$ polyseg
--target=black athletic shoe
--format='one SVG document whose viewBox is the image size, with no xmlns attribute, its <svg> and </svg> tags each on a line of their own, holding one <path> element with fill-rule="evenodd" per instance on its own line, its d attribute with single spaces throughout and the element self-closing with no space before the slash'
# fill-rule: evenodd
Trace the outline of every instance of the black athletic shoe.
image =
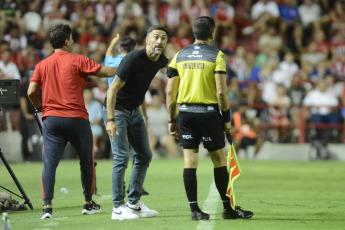
<svg viewBox="0 0 345 230">
<path fill-rule="evenodd" d="M 83 209 L 82 214 L 95 214 L 100 212 L 101 210 L 101 209 L 100 205 L 96 204 L 93 200 L 92 203 L 93 204 L 85 204 L 83 205 Z"/>
<path fill-rule="evenodd" d="M 210 215 L 206 213 L 205 213 L 200 210 L 201 211 L 195 211 L 191 213 L 191 216 L 192 220 L 209 220 Z"/>
<path fill-rule="evenodd" d="M 249 211 L 242 210 L 240 206 L 235 206 L 235 210 L 232 210 L 224 209 L 222 213 L 222 218 L 225 219 L 234 219 L 238 218 L 249 219 L 253 216 L 253 212 Z"/>
<path fill-rule="evenodd" d="M 42 213 L 40 217 L 40 219 L 43 219 L 52 218 L 52 208 L 44 208 Z"/>
</svg>

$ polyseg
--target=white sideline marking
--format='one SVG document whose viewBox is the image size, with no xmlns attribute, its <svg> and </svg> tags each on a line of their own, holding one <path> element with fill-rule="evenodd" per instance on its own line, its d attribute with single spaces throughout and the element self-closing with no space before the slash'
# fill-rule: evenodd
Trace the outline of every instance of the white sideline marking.
<svg viewBox="0 0 345 230">
<path fill-rule="evenodd" d="M 197 229 L 203 229 L 212 230 L 215 224 L 214 217 L 215 219 L 215 214 L 217 210 L 217 204 L 219 200 L 219 195 L 215 185 L 215 184 L 214 180 L 210 186 L 210 188 L 209 193 L 207 198 L 203 205 L 202 210 L 203 211 L 209 214 L 210 214 L 210 220 L 208 221 L 199 221 L 199 223 L 197 227 Z"/>
<path fill-rule="evenodd" d="M 50 221 L 46 223 L 42 226 L 47 227 L 54 227 L 58 226 L 61 221 L 66 221 L 64 220 L 68 219 L 68 217 L 59 217 L 57 218 L 53 218 L 47 221 Z M 42 230 L 46 230 L 44 229 L 39 229 Z"/>
<path fill-rule="evenodd" d="M 94 196 L 95 198 L 96 203 L 101 203 L 106 200 L 108 200 L 112 201 L 112 195 L 102 195 L 100 196 Z"/>
<path fill-rule="evenodd" d="M 43 225 L 48 227 L 50 226 L 53 227 L 54 226 L 58 226 L 59 224 L 59 222 L 50 222 Z"/>
</svg>

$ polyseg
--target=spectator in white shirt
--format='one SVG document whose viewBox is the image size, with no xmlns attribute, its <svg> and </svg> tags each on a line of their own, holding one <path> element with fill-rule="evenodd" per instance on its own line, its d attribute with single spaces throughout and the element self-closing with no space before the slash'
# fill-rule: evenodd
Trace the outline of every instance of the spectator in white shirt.
<svg viewBox="0 0 345 230">
<path fill-rule="evenodd" d="M 311 68 L 311 70 L 315 68 L 320 62 L 324 61 L 326 57 L 325 57 L 323 53 L 317 51 L 317 46 L 315 42 L 313 41 L 311 42 L 310 42 L 307 48 L 307 50 L 301 57 L 301 61 L 302 69 Z"/>
<path fill-rule="evenodd" d="M 301 22 L 304 29 L 304 33 L 305 37 L 307 40 L 311 39 L 314 30 L 315 31 L 321 28 L 322 24 L 327 23 L 328 23 L 329 19 L 329 16 L 327 15 L 322 16 L 322 13 L 321 8 L 319 4 L 313 2 L 313 0 L 304 0 L 302 4 L 298 7 L 298 11 L 300 16 Z"/>
<path fill-rule="evenodd" d="M 21 80 L 21 76 L 18 68 L 16 64 L 12 62 L 10 62 L 10 51 L 8 50 L 3 50 L 2 53 L 2 57 L 1 55 L 2 60 L 0 60 L 0 71 L 3 73 L 0 75 L 0 79 L 8 78 L 11 79 L 16 79 Z"/>
<path fill-rule="evenodd" d="M 292 52 L 286 52 L 284 56 L 284 60 L 279 64 L 279 69 L 283 71 L 285 74 L 286 78 L 284 81 L 284 85 L 287 89 L 288 88 L 291 86 L 291 83 L 293 76 L 297 74 L 299 70 L 299 69 L 298 65 L 294 62 L 294 56 Z"/>
<path fill-rule="evenodd" d="M 262 85 L 262 93 L 263 91 L 262 97 L 263 101 L 267 103 L 277 96 L 277 85 L 280 84 L 284 86 L 285 88 L 289 88 L 291 85 L 291 79 L 289 76 L 289 72 L 286 71 L 280 68 L 279 65 L 280 62 L 278 57 L 270 57 L 266 63 L 264 68 L 263 69 L 260 74 Z"/>
<path fill-rule="evenodd" d="M 278 18 L 280 14 L 278 6 L 276 3 L 276 2 L 269 0 L 260 0 L 252 6 L 252 19 L 256 20 L 261 16 L 265 14 L 269 14 L 270 16 L 274 18 Z"/>
<path fill-rule="evenodd" d="M 262 84 L 261 88 L 262 92 L 262 100 L 266 103 L 268 103 L 271 99 L 276 97 L 276 93 L 277 83 L 275 79 L 276 73 L 279 72 L 279 58 L 277 57 L 270 57 L 265 63 L 263 68 L 260 73 L 260 76 Z"/>
<path fill-rule="evenodd" d="M 332 94 L 327 91 L 327 87 L 325 79 L 319 79 L 319 80 L 315 89 L 309 92 L 306 96 L 303 101 L 304 106 L 312 107 L 311 108 L 311 113 L 312 115 L 323 116 L 327 116 L 333 113 L 333 111 L 334 107 L 338 106 L 338 101 L 336 97 Z"/>
<path fill-rule="evenodd" d="M 251 12 L 251 17 L 254 22 L 253 27 L 261 31 L 265 31 L 266 25 L 267 22 L 271 19 L 278 19 L 280 15 L 279 8 L 276 2 L 271 0 L 259 0 L 259 1 L 255 3 L 252 7 Z"/>
<path fill-rule="evenodd" d="M 261 51 L 264 48 L 262 47 L 269 46 L 271 50 L 272 49 L 277 50 L 275 51 L 280 52 L 282 50 L 283 46 L 283 40 L 281 36 L 278 32 L 278 25 L 275 23 L 271 22 L 267 22 L 265 31 L 262 33 L 258 40 L 258 44 Z"/>
<path fill-rule="evenodd" d="M 21 50 L 26 48 L 27 46 L 27 37 L 24 35 L 20 33 L 20 29 L 18 25 L 12 25 L 10 32 L 3 37 L 3 40 L 9 43 L 10 49 L 13 52 L 18 52 Z"/>
<path fill-rule="evenodd" d="M 298 8 L 298 9 L 303 27 L 305 27 L 305 28 L 309 26 L 313 23 L 317 21 L 321 18 L 321 9 L 319 5 L 315 3 L 314 4 L 312 0 L 304 0 L 303 4 L 301 4 Z"/>
<path fill-rule="evenodd" d="M 324 124 L 337 124 L 339 121 L 339 111 L 336 107 L 338 106 L 339 102 L 337 98 L 331 92 L 327 91 L 327 87 L 326 80 L 323 78 L 318 81 L 316 88 L 307 94 L 303 101 L 304 106 L 310 107 L 311 119 L 312 122 L 317 125 Z M 335 128 L 325 127 L 316 127 L 316 133 L 315 140 L 320 142 L 325 145 L 330 132 L 332 132 Z M 325 130 L 327 132 L 322 132 Z"/>
<path fill-rule="evenodd" d="M 290 120 L 289 116 L 290 112 L 291 100 L 287 94 L 287 90 L 282 84 L 278 84 L 276 90 L 276 96 L 269 101 L 268 103 L 269 105 L 270 123 L 277 126 L 277 129 L 274 129 L 273 132 L 275 139 L 279 142 L 287 142 L 290 135 L 290 131 L 288 126 L 290 125 Z"/>
</svg>

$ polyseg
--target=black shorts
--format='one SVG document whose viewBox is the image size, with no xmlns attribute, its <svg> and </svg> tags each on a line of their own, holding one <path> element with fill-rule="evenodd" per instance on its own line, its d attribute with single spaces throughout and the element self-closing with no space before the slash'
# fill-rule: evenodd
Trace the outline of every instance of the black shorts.
<svg viewBox="0 0 345 230">
<path fill-rule="evenodd" d="M 224 123 L 221 118 L 217 105 L 194 105 L 184 104 L 180 106 L 178 118 L 178 123 L 180 130 L 180 145 L 185 149 L 198 149 L 201 139 L 203 142 L 203 147 L 209 151 L 215 151 L 225 147 Z"/>
<path fill-rule="evenodd" d="M 254 138 L 243 137 L 241 141 L 241 145 L 244 149 L 245 148 L 251 145 L 256 145 L 257 140 L 258 139 Z"/>
</svg>

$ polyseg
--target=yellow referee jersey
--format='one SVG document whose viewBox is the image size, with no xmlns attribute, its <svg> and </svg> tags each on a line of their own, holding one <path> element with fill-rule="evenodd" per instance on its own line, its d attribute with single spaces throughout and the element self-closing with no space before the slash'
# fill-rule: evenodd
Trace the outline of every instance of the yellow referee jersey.
<svg viewBox="0 0 345 230">
<path fill-rule="evenodd" d="M 218 102 L 216 94 L 217 93 L 215 79 L 215 74 L 226 74 L 226 64 L 224 55 L 221 51 L 206 44 L 192 44 L 177 53 L 169 65 L 168 74 L 168 78 L 179 76 L 180 78 L 180 83 L 177 103 L 213 104 L 217 104 Z"/>
</svg>

